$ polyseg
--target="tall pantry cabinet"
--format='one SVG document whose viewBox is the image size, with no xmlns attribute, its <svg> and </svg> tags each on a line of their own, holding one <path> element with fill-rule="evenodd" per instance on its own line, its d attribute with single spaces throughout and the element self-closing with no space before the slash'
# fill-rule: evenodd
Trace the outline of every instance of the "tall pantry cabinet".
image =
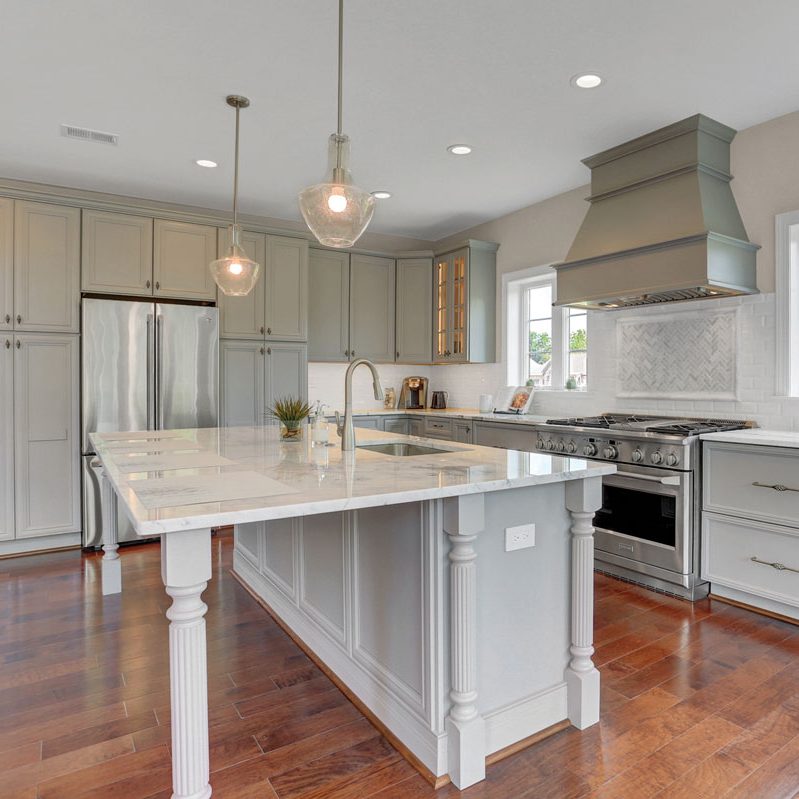
<svg viewBox="0 0 799 799">
<path fill-rule="evenodd" d="M 80 209 L 50 204 L 0 198 L 0 411 L 0 446 L 4 455 L 0 469 L 0 541 L 20 543 L 0 545 L 0 553 L 29 549 L 23 539 L 48 537 L 68 533 L 80 533 L 79 409 L 78 405 L 79 357 Z M 47 546 L 59 546 L 59 539 L 48 539 Z"/>
<path fill-rule="evenodd" d="M 277 399 L 289 395 L 307 400 L 308 277 L 308 244 L 307 240 L 286 236 L 269 235 L 244 231 L 240 239 L 248 255 L 261 265 L 261 274 L 253 291 L 243 297 L 229 297 L 219 293 L 220 325 L 220 396 L 221 424 L 225 426 L 257 426 L 268 422 L 268 411 Z M 219 240 L 220 254 L 228 248 L 227 231 L 220 231 Z"/>
</svg>

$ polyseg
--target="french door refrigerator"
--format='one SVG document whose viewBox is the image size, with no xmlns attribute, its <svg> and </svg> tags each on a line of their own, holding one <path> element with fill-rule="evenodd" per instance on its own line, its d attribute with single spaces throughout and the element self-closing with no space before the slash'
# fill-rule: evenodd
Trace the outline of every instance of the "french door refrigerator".
<svg viewBox="0 0 799 799">
<path fill-rule="evenodd" d="M 137 431 L 179 428 L 216 427 L 218 422 L 218 310 L 213 307 L 183 304 L 84 298 L 82 305 L 82 434 L 84 547 L 101 546 L 102 534 L 98 477 L 90 465 L 94 454 L 88 437 L 92 432 Z M 119 507 L 119 541 L 123 543 L 137 539 L 124 510 Z"/>
</svg>

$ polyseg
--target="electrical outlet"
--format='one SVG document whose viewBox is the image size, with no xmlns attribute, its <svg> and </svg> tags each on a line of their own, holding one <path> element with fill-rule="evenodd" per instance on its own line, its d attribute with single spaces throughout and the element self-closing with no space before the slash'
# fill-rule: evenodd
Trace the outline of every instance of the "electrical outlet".
<svg viewBox="0 0 799 799">
<path fill-rule="evenodd" d="M 527 524 L 506 528 L 505 533 L 505 551 L 507 552 L 515 550 L 533 547 L 535 546 L 535 524 Z"/>
</svg>

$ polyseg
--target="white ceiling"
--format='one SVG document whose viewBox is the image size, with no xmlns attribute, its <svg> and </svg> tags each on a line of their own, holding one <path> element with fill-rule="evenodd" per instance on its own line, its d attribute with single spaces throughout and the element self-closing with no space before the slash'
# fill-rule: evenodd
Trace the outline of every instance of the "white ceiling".
<svg viewBox="0 0 799 799">
<path fill-rule="evenodd" d="M 741 130 L 799 107 L 799 3 L 794 0 L 453 0 L 346 0 L 344 130 L 351 136 L 353 177 L 366 189 L 390 189 L 395 197 L 379 204 L 371 230 L 434 240 L 588 182 L 580 158 L 699 111 Z M 3 0 L 0 33 L 1 104 L 0 175 L 223 209 L 231 202 L 233 112 L 223 102 L 228 92 L 247 94 L 253 106 L 242 114 L 242 211 L 297 220 L 296 192 L 322 178 L 326 165 L 326 139 L 335 127 L 336 1 L 325 0 Z M 61 122 L 119 134 L 118 148 L 59 138 Z M 568 78 L 587 69 L 600 72 L 607 82 L 595 92 L 571 89 Z M 459 159 L 446 153 L 446 145 L 463 140 L 475 146 L 473 155 Z M 218 170 L 196 168 L 195 158 L 218 160 Z"/>
</svg>

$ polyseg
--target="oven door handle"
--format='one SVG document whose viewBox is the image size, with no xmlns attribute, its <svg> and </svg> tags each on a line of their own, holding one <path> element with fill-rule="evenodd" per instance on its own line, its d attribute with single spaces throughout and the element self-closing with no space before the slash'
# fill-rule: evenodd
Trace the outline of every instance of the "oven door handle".
<svg viewBox="0 0 799 799">
<path fill-rule="evenodd" d="M 667 485 L 680 486 L 681 477 L 678 475 L 661 477 L 645 475 L 623 471 L 616 471 L 614 476 L 638 480 L 642 480 L 650 482 L 656 482 L 663 485 Z"/>
</svg>

